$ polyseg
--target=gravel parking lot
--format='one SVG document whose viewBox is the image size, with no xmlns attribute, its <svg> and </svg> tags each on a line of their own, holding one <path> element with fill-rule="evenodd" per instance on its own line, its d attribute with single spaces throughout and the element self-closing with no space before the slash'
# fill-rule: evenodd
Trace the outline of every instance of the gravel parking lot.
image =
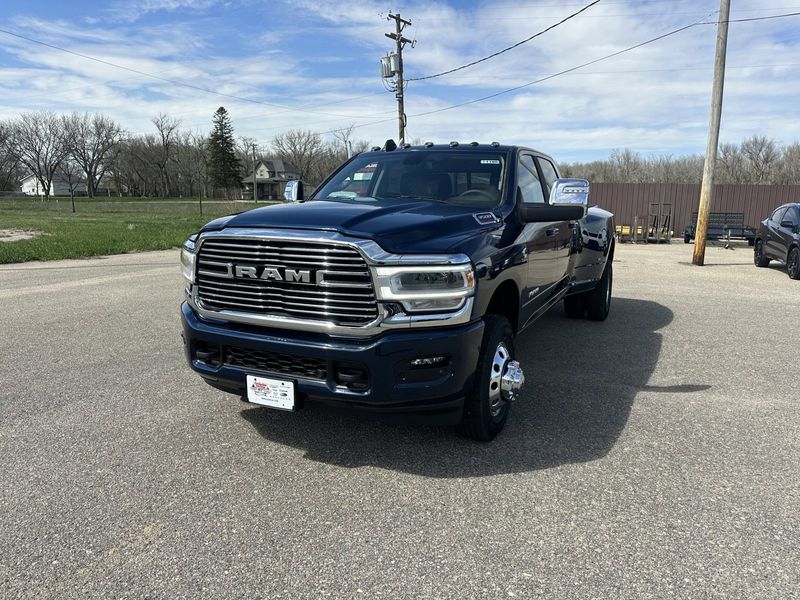
<svg viewBox="0 0 800 600">
<path fill-rule="evenodd" d="M 528 381 L 504 434 L 487 446 L 460 439 L 447 429 L 391 425 L 314 407 L 291 415 L 254 407 L 206 386 L 183 362 L 178 306 L 182 289 L 176 251 L 0 267 L 0 597 L 5 598 L 334 598 L 683 597 L 792 598 L 800 591 L 800 424 L 798 376 L 800 285 L 779 268 L 755 269 L 750 247 L 709 247 L 706 268 L 690 267 L 691 246 L 618 246 L 612 316 L 604 323 L 567 320 L 555 309 L 517 342 Z"/>
</svg>

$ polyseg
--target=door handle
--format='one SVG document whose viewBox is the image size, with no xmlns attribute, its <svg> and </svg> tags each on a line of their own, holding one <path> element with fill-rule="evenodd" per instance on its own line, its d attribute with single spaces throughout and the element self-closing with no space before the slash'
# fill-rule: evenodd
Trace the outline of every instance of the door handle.
<svg viewBox="0 0 800 600">
<path fill-rule="evenodd" d="M 549 228 L 551 229 L 547 229 L 545 232 L 547 236 L 553 236 L 559 233 L 559 228 Z"/>
</svg>

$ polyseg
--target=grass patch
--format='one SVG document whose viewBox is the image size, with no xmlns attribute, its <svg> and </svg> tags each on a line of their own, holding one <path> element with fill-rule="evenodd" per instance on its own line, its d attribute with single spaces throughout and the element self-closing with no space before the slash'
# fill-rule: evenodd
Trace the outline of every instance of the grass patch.
<svg viewBox="0 0 800 600">
<path fill-rule="evenodd" d="M 76 199 L 76 213 L 72 213 L 69 199 L 50 200 L 44 203 L 38 199 L 0 199 L 0 229 L 38 230 L 44 234 L 34 239 L 0 243 L 0 264 L 40 260 L 53 260 L 166 249 L 180 246 L 186 238 L 214 218 L 247 210 L 257 205 L 247 202 L 203 201 L 203 215 L 199 215 L 199 202 L 178 199 L 156 200 L 115 199 L 111 201 L 101 200 Z"/>
</svg>

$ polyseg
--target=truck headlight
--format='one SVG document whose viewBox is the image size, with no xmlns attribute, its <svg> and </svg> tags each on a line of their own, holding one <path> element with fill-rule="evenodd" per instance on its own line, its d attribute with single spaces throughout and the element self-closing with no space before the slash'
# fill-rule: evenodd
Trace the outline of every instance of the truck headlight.
<svg viewBox="0 0 800 600">
<path fill-rule="evenodd" d="M 194 283 L 195 248 L 196 235 L 192 235 L 184 244 L 182 247 L 180 256 L 182 273 L 188 284 Z"/>
<path fill-rule="evenodd" d="M 380 300 L 400 302 L 407 312 L 446 312 L 456 310 L 462 306 L 466 298 L 474 294 L 475 282 L 474 272 L 470 264 L 423 266 L 403 266 L 377 267 L 376 271 L 378 286 L 378 295 Z"/>
</svg>

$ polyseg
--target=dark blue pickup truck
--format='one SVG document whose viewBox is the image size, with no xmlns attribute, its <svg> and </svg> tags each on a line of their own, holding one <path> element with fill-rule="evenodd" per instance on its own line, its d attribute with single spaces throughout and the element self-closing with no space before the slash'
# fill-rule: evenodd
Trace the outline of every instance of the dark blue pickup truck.
<svg viewBox="0 0 800 600">
<path fill-rule="evenodd" d="M 306 198 L 298 181 L 286 189 L 291 203 L 261 208 L 212 221 L 184 244 L 181 257 L 187 295 L 182 307 L 183 335 L 189 365 L 211 385 L 257 404 L 293 411 L 315 402 L 393 415 L 422 416 L 426 422 L 455 424 L 465 436 L 489 441 L 502 429 L 525 378 L 514 348 L 514 336 L 561 300 L 568 317 L 605 320 L 611 304 L 614 215 L 588 204 L 589 184 L 585 180 L 560 179 L 554 161 L 542 153 L 522 147 L 471 143 L 396 147 L 390 140 L 383 149 L 362 153 L 347 161 Z"/>
</svg>

